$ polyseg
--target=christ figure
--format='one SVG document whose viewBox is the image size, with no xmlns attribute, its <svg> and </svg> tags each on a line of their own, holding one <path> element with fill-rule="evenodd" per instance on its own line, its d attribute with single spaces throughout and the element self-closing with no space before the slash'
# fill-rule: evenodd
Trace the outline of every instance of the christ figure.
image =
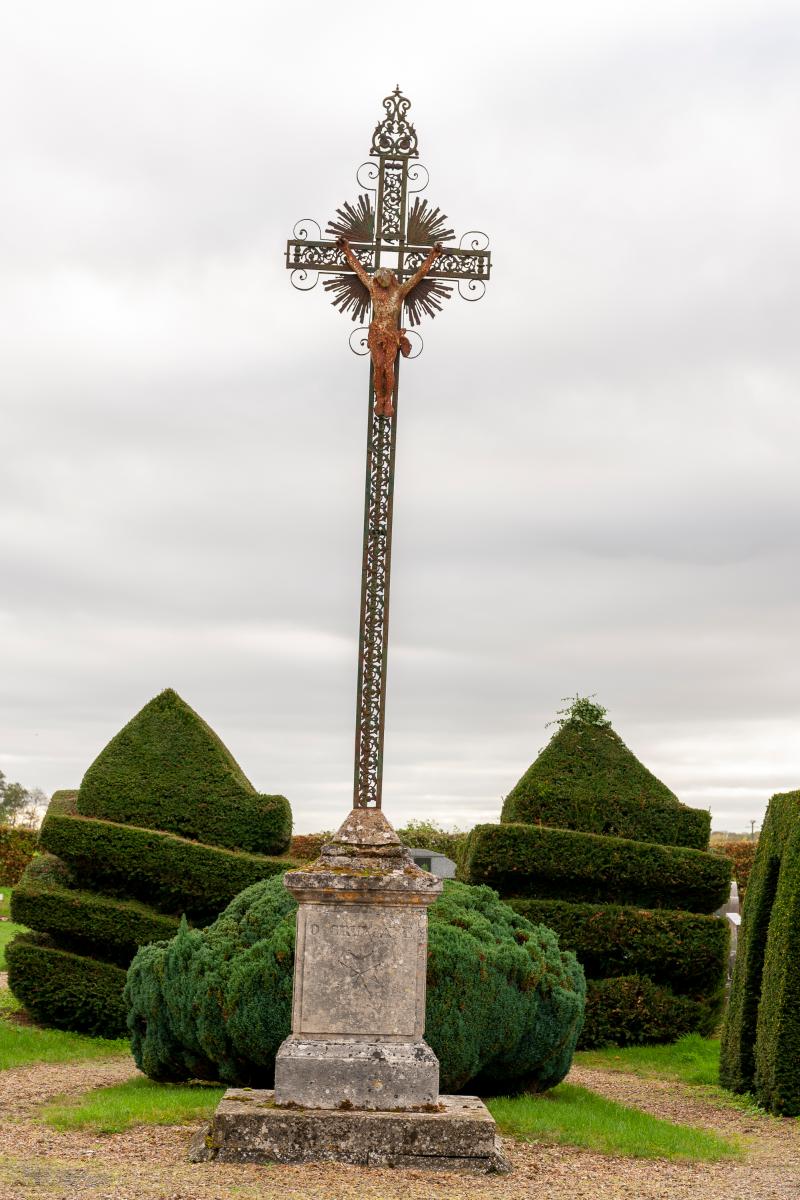
<svg viewBox="0 0 800 1200">
<path fill-rule="evenodd" d="M 336 245 L 342 249 L 349 265 L 369 293 L 372 304 L 372 318 L 369 328 L 367 342 L 374 369 L 375 410 L 377 415 L 392 416 L 396 365 L 398 350 L 405 358 L 410 354 L 411 346 L 404 328 L 400 325 L 403 304 L 411 291 L 423 280 L 443 250 L 441 243 L 434 245 L 415 273 L 401 284 L 392 270 L 380 267 L 371 277 L 365 270 L 353 252 L 346 238 L 340 236 Z"/>
</svg>

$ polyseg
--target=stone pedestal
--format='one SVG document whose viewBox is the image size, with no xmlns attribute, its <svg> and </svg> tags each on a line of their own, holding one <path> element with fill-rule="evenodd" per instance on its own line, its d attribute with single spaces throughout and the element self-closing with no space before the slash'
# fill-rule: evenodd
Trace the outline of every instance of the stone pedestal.
<svg viewBox="0 0 800 1200">
<path fill-rule="evenodd" d="M 477 1097 L 439 1096 L 439 1063 L 424 1037 L 427 948 L 427 908 L 443 890 L 441 880 L 416 866 L 380 810 L 356 809 L 310 869 L 286 873 L 285 885 L 298 900 L 292 1030 L 276 1056 L 274 1092 L 229 1088 L 210 1125 L 192 1143 L 191 1160 L 296 1163 L 322 1161 L 494 1172 L 508 1170 L 492 1117 Z"/>
<path fill-rule="evenodd" d="M 275 1076 L 275 1102 L 319 1109 L 354 1108 L 358 1109 L 407 1110 L 437 1103 L 439 1079 L 438 1060 L 423 1039 L 427 953 L 427 908 L 441 892 L 442 882 L 416 866 L 379 810 L 355 809 L 310 870 L 288 872 L 284 883 L 298 901 L 292 1031 L 277 1053 Z"/>
</svg>

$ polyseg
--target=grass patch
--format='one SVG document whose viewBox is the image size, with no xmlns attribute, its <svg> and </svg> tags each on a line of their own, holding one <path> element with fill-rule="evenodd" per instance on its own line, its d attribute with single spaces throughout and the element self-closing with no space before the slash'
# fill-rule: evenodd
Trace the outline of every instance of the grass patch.
<svg viewBox="0 0 800 1200">
<path fill-rule="evenodd" d="M 643 1077 L 659 1077 L 663 1079 L 675 1079 L 693 1085 L 717 1085 L 719 1068 L 719 1039 L 702 1038 L 699 1034 L 688 1034 L 671 1044 L 638 1046 L 582 1051 L 575 1054 L 573 1063 L 577 1066 L 631 1073 Z"/>
<path fill-rule="evenodd" d="M 581 1087 L 562 1083 L 547 1094 L 488 1100 L 488 1106 L 502 1133 L 525 1141 L 569 1144 L 608 1154 L 634 1157 L 713 1161 L 742 1153 L 738 1145 L 711 1132 L 667 1121 L 607 1099 Z"/>
<path fill-rule="evenodd" d="M 118 1133 L 132 1126 L 144 1124 L 173 1125 L 185 1124 L 201 1118 L 210 1118 L 225 1089 L 219 1086 L 199 1083 L 189 1084 L 164 1084 L 138 1077 L 120 1084 L 91 1090 L 73 1099 L 51 1103 L 40 1110 L 40 1116 L 48 1124 L 61 1131 L 81 1129 L 98 1134 Z"/>
<path fill-rule="evenodd" d="M 673 1079 L 697 1087 L 705 1098 L 717 1104 L 738 1109 L 750 1116 L 769 1116 L 750 1093 L 739 1095 L 728 1091 L 719 1086 L 719 1039 L 704 1038 L 697 1034 L 688 1034 L 672 1044 L 611 1048 L 579 1052 L 574 1055 L 574 1065 L 590 1068 L 629 1073 L 645 1078 Z"/>
<path fill-rule="evenodd" d="M 8 990 L 0 990 L 0 1071 L 34 1062 L 59 1062 L 94 1059 L 131 1053 L 127 1039 L 108 1040 L 16 1022 L 13 1017 L 20 1007 Z"/>
</svg>

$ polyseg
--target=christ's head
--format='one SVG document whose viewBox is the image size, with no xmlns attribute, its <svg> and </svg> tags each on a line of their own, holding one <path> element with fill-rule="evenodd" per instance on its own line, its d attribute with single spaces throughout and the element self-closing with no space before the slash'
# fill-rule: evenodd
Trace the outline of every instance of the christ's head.
<svg viewBox="0 0 800 1200">
<path fill-rule="evenodd" d="M 374 280 L 377 285 L 382 288 L 388 288 L 397 282 L 393 271 L 386 268 L 379 268 L 375 273 Z"/>
</svg>

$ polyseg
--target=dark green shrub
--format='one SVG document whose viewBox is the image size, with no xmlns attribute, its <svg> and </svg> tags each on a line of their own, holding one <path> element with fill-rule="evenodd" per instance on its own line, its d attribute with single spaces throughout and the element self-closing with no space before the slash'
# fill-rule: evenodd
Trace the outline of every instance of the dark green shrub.
<svg viewBox="0 0 800 1200">
<path fill-rule="evenodd" d="M 752 1092 L 763 1106 L 777 1115 L 800 1116 L 800 907 L 800 791 L 772 796 L 759 840 L 745 899 L 729 1007 L 722 1037 L 720 1079 L 723 1086 L 735 1092 Z"/>
<path fill-rule="evenodd" d="M 156 696 L 114 737 L 85 773 L 78 795 L 77 810 L 80 815 L 167 832 L 212 845 L 270 855 L 286 851 L 291 835 L 291 810 L 285 797 L 258 794 L 214 731 L 170 688 Z"/>
<path fill-rule="evenodd" d="M 179 923 L 176 917 L 166 915 L 140 902 L 109 897 L 51 883 L 45 884 L 26 873 L 14 891 L 11 902 L 12 919 L 25 927 L 37 930 L 57 938 L 61 948 L 105 958 L 126 968 L 139 946 L 175 935 Z"/>
<path fill-rule="evenodd" d="M 12 887 L 16 884 L 35 853 L 38 837 L 37 832 L 6 826 L 0 826 L 0 886 Z"/>
<path fill-rule="evenodd" d="M 464 857 L 464 877 L 471 883 L 487 883 L 505 897 L 562 899 L 598 903 L 631 903 L 653 908 L 683 908 L 697 912 L 712 912 L 728 898 L 731 864 L 723 857 L 683 847 L 654 844 L 524 824 L 477 825 L 469 835 Z"/>
<path fill-rule="evenodd" d="M 153 1078 L 171 1080 L 199 1077 L 247 1085 L 268 1086 L 272 1081 L 275 1053 L 290 1027 L 294 941 L 295 903 L 275 877 L 242 892 L 208 930 L 190 930 L 184 923 L 174 940 L 141 949 L 130 966 L 126 991 L 133 1052 L 138 1065 Z M 430 909 L 428 995 L 426 1037 L 440 1060 L 444 1091 L 462 1088 L 471 1080 L 506 1091 L 522 1086 L 547 1087 L 559 1081 L 567 1071 L 582 1020 L 585 981 L 573 955 L 560 953 L 554 934 L 534 926 L 501 903 L 491 890 L 446 882 L 443 895 Z"/>
<path fill-rule="evenodd" d="M 663 909 L 650 910 L 614 905 L 575 904 L 556 900 L 519 899 L 507 901 L 513 908 L 533 923 L 547 926 L 557 934 L 561 948 L 574 951 L 590 982 L 603 978 L 642 975 L 679 993 L 708 992 L 721 998 L 724 988 L 729 946 L 728 924 L 717 917 Z"/>
<path fill-rule="evenodd" d="M 503 822 L 535 824 L 656 843 L 705 849 L 709 839 L 710 813 L 688 808 L 634 756 L 610 726 L 574 718 L 566 720 L 505 799 L 501 818 Z"/>
<path fill-rule="evenodd" d="M 117 966 L 58 948 L 46 935 L 39 933 L 20 934 L 5 948 L 11 990 L 34 1018 L 47 1025 L 108 1038 L 125 1036 L 125 1012 L 122 995 L 126 971 Z"/>
<path fill-rule="evenodd" d="M 73 815 L 65 811 L 64 793 L 58 793 L 59 804 L 50 806 L 41 831 L 41 845 L 70 865 L 75 875 L 85 883 L 145 900 L 169 913 L 178 914 L 185 911 L 195 923 L 210 920 L 246 886 L 274 874 L 282 874 L 296 865 L 292 860 L 236 852 L 186 840 L 172 834 Z"/>
<path fill-rule="evenodd" d="M 669 988 L 655 984 L 648 977 L 633 975 L 588 981 L 585 1021 L 578 1048 L 587 1049 L 611 1045 L 621 1046 L 648 1043 L 671 1042 L 691 1031 L 707 1036 L 715 1030 L 721 1007 L 721 994 L 711 999 L 702 997 L 698 999 L 673 994 Z"/>
</svg>

